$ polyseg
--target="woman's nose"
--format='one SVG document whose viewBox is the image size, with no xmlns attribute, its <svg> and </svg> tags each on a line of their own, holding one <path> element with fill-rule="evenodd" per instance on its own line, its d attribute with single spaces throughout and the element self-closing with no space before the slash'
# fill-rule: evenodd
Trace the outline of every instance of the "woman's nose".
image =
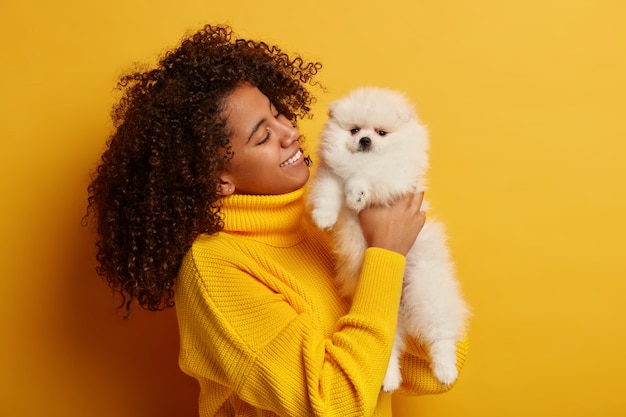
<svg viewBox="0 0 626 417">
<path fill-rule="evenodd" d="M 285 122 L 280 122 L 281 142 L 283 147 L 289 147 L 294 141 L 298 140 L 300 135 L 298 129 L 293 126 L 288 120 L 283 121 Z"/>
</svg>

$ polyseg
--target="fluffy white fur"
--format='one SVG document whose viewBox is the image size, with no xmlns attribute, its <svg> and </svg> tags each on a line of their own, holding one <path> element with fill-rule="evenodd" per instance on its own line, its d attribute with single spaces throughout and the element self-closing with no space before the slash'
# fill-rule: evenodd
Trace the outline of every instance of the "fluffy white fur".
<svg viewBox="0 0 626 417">
<path fill-rule="evenodd" d="M 421 124 L 413 107 L 402 93 L 390 90 L 372 87 L 358 88 L 330 105 L 329 118 L 322 133 L 318 158 L 321 164 L 311 183 L 309 198 L 313 219 L 318 227 L 333 230 L 335 252 L 338 264 L 337 279 L 343 294 L 351 298 L 355 292 L 366 245 L 356 214 L 368 205 L 387 204 L 399 196 L 424 188 L 424 175 L 428 167 L 428 137 L 426 129 Z M 462 336 L 468 310 L 459 292 L 452 261 L 446 243 L 446 237 L 442 224 L 429 218 L 408 255 L 396 336 L 383 386 L 384 391 L 392 392 L 401 384 L 400 358 L 405 346 L 405 336 L 412 335 L 429 348 L 434 376 L 443 384 L 450 384 L 457 379 L 456 358 L 456 344 Z"/>
</svg>

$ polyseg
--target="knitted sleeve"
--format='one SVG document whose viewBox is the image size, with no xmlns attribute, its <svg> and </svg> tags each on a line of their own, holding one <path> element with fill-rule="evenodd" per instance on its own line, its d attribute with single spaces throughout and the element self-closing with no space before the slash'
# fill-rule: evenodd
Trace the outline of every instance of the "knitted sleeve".
<svg viewBox="0 0 626 417">
<path fill-rule="evenodd" d="M 214 383 L 206 409 L 218 410 L 227 400 L 222 394 L 227 391 L 234 391 L 240 399 L 256 408 L 270 410 L 279 415 L 300 416 L 327 416 L 372 415 L 377 405 L 381 384 L 385 374 L 395 331 L 405 260 L 401 255 L 380 249 L 368 249 L 363 265 L 360 284 L 351 310 L 337 322 L 334 334 L 327 338 L 314 329 L 310 314 L 293 308 L 283 297 L 260 282 L 250 272 L 228 257 L 201 264 L 188 256 L 183 264 L 177 289 L 177 305 L 181 336 L 181 368 L 199 379 L 201 384 Z"/>
</svg>

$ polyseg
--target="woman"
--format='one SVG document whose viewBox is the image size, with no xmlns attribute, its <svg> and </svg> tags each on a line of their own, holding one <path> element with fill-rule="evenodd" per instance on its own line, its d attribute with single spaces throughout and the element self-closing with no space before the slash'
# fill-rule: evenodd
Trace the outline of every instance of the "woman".
<svg viewBox="0 0 626 417">
<path fill-rule="evenodd" d="M 277 47 L 258 42 L 234 39 L 229 27 L 205 27 L 163 58 L 156 69 L 125 75 L 119 83 L 124 95 L 113 113 L 115 129 L 89 189 L 89 204 L 98 222 L 98 271 L 122 296 L 128 312 L 133 302 L 152 311 L 176 305 L 181 337 L 180 367 L 201 383 L 200 416 L 253 415 L 311 416 L 316 415 L 391 415 L 390 395 L 380 390 L 393 342 L 406 254 L 425 222 L 424 213 L 420 211 L 422 194 L 403 197 L 390 207 L 373 207 L 361 211 L 360 219 L 368 245 L 355 298 L 351 303 L 339 297 L 333 282 L 334 266 L 327 235 L 313 227 L 305 212 L 304 187 L 309 177 L 309 165 L 297 127 L 297 120 L 308 116 L 313 98 L 307 89 L 321 65 L 291 58 Z M 425 351 L 413 340 L 403 362 L 404 383 L 398 392 L 406 394 L 438 393 L 448 390 L 431 376 Z M 460 367 L 465 346 L 459 346 Z"/>
</svg>

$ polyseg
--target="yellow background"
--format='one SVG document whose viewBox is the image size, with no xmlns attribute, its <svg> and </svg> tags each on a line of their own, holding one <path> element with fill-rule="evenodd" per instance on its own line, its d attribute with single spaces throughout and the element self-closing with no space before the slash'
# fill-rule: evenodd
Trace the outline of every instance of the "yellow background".
<svg viewBox="0 0 626 417">
<path fill-rule="evenodd" d="M 109 289 L 94 273 L 93 231 L 80 225 L 85 210 L 86 184 L 110 129 L 109 116 L 116 76 L 134 61 L 152 63 L 164 48 L 174 47 L 184 33 L 198 29 L 204 22 L 231 23 L 240 35 L 263 39 L 324 63 L 321 79 L 328 88 L 315 107 L 317 117 L 302 127 L 311 140 L 318 134 L 328 102 L 354 87 L 367 84 L 401 89 L 410 95 L 431 132 L 432 156 L 429 197 L 439 217 L 447 224 L 464 291 L 474 310 L 469 361 L 454 391 L 441 396 L 395 400 L 395 416 L 626 416 L 626 263 L 624 253 L 626 233 L 626 3 L 620 0 L 500 1 L 361 0 L 357 1 L 318 0 L 306 5 L 288 1 L 41 0 L 1 0 L 0 5 L 0 204 L 2 297 L 0 316 L 0 416 L 118 417 L 191 416 L 195 413 L 196 384 L 176 370 L 177 340 L 174 313 L 138 313 L 128 322 L 115 313 Z"/>
</svg>

